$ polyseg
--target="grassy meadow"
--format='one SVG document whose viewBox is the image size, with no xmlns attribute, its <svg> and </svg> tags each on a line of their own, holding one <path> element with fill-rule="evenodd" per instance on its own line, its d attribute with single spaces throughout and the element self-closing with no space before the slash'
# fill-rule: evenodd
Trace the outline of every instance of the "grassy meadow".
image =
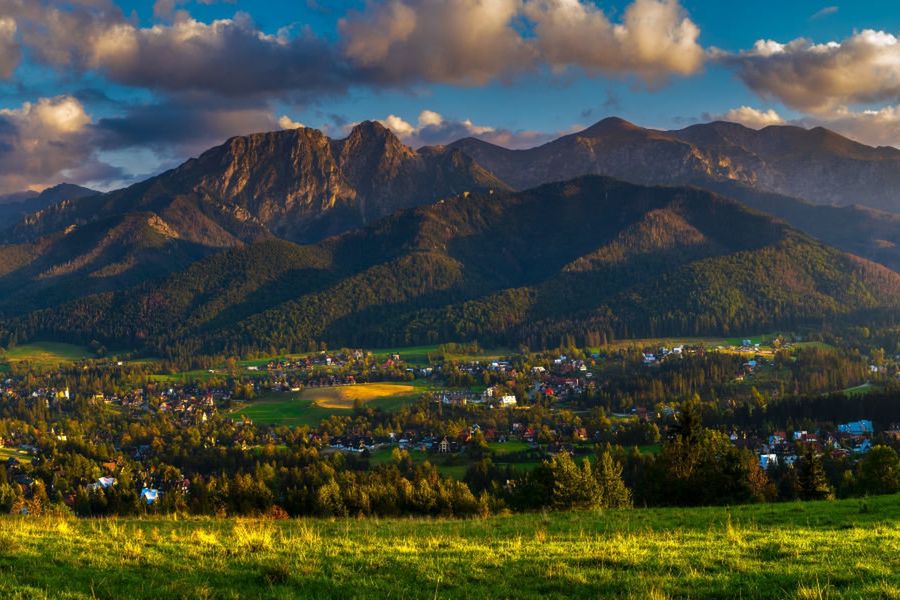
<svg viewBox="0 0 900 600">
<path fill-rule="evenodd" d="M 71 344 L 52 342 L 34 342 L 34 343 L 18 345 L 10 349 L 0 351 L 0 362 L 11 363 L 28 362 L 36 366 L 51 368 L 70 363 L 87 358 L 91 358 L 95 356 L 91 351 L 84 347 Z"/>
<path fill-rule="evenodd" d="M 861 500 L 689 509 L 646 509 L 497 516 L 481 520 L 353 519 L 266 521 L 255 520 L 147 518 L 143 519 L 81 520 L 60 517 L 0 518 L 0 598 L 23 598 L 331 598 L 787 598 L 900 598 L 900 495 Z"/>
<path fill-rule="evenodd" d="M 419 385 L 396 383 L 372 383 L 322 388 L 307 388 L 299 392 L 275 392 L 264 394 L 258 398 L 232 409 L 229 413 L 232 417 L 248 417 L 258 424 L 265 424 L 295 426 L 301 425 L 316 426 L 324 419 L 333 415 L 350 414 L 357 402 L 388 411 L 397 410 L 403 406 L 416 400 L 425 387 Z"/>
<path fill-rule="evenodd" d="M 24 460 L 30 458 L 30 455 L 15 448 L 0 447 L 0 462 L 4 462 L 11 458 L 15 458 L 19 460 Z"/>
</svg>

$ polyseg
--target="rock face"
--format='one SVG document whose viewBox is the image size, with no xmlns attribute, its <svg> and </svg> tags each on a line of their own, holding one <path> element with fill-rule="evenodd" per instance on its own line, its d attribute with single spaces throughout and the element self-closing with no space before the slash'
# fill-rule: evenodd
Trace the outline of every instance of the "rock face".
<svg viewBox="0 0 900 600">
<path fill-rule="evenodd" d="M 468 191 L 506 189 L 506 185 L 457 150 L 415 152 L 379 123 L 365 122 L 355 127 L 346 139 L 331 140 L 318 130 L 304 128 L 236 137 L 169 172 L 124 189 L 74 203 L 60 204 L 30 216 L 18 227 L 17 236 L 25 239 L 102 218 L 137 211 L 153 211 L 175 228 L 180 238 L 206 245 L 226 246 L 273 236 L 300 242 L 312 242 L 365 224 L 403 208 L 426 204 Z"/>
<path fill-rule="evenodd" d="M 121 190 L 79 198 L 62 193 L 78 190 L 62 189 L 57 202 L 43 204 L 0 238 L 0 316 L 7 306 L 49 306 L 63 299 L 161 278 L 200 258 L 225 249 L 275 238 L 304 243 L 314 242 L 370 223 L 393 212 L 468 192 L 508 188 L 458 150 L 417 152 L 401 143 L 392 133 L 377 123 L 365 122 L 356 127 L 345 140 L 331 140 L 316 129 L 298 129 L 236 137 L 171 171 Z"/>
<path fill-rule="evenodd" d="M 551 181 L 560 181 L 587 174 L 605 175 L 645 184 L 697 184 L 728 181 L 752 186 L 758 190 L 786 195 L 825 205 L 861 205 L 900 213 L 900 151 L 893 148 L 873 148 L 855 142 L 822 128 L 808 130 L 790 126 L 771 126 L 758 131 L 733 123 L 718 122 L 692 126 L 678 131 L 660 131 L 642 128 L 617 118 L 609 118 L 585 130 L 528 150 L 509 150 L 471 138 L 464 139 L 449 145 L 473 157 L 480 164 L 517 189 L 525 189 Z"/>
</svg>

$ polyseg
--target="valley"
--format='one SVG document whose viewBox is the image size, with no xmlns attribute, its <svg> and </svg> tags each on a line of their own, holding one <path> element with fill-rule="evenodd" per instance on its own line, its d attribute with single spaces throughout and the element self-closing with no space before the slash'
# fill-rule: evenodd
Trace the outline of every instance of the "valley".
<svg viewBox="0 0 900 600">
<path fill-rule="evenodd" d="M 323 599 L 898 599 L 900 590 L 900 13 L 895 3 L 678 0 L 304 0 L 0 0 L 0 600 Z"/>
</svg>

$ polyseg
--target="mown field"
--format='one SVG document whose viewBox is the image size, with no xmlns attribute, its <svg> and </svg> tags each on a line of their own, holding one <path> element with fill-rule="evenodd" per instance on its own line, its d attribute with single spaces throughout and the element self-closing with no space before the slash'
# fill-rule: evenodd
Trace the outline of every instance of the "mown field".
<svg viewBox="0 0 900 600">
<path fill-rule="evenodd" d="M 230 411 L 229 415 L 236 418 L 246 416 L 258 424 L 265 424 L 295 426 L 301 425 L 316 426 L 324 419 L 333 415 L 350 414 L 357 402 L 388 411 L 396 410 L 405 405 L 416 400 L 425 387 L 420 385 L 393 383 L 374 383 L 322 388 L 308 388 L 296 393 L 286 392 L 274 392 L 265 394 Z"/>
<path fill-rule="evenodd" d="M 78 520 L 48 517 L 0 519 L 0 598 L 21 598 L 342 598 L 802 598 L 900 598 L 900 495 L 861 500 L 695 509 L 645 509 L 499 516 L 481 520 L 351 519 L 275 521 L 151 518 L 140 520 Z"/>
</svg>

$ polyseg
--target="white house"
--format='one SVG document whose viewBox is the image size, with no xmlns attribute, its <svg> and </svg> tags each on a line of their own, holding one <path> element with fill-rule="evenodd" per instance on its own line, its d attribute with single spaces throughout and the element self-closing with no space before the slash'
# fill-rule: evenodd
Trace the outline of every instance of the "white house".
<svg viewBox="0 0 900 600">
<path fill-rule="evenodd" d="M 513 395 L 505 395 L 500 398 L 500 406 L 515 406 L 517 403 L 516 397 Z"/>
</svg>

